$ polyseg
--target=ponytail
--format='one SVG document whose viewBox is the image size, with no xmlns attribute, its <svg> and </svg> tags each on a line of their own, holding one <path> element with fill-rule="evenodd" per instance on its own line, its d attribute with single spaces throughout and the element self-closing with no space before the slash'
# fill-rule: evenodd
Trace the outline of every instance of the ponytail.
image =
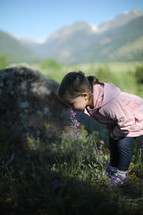
<svg viewBox="0 0 143 215">
<path fill-rule="evenodd" d="M 92 86 L 96 84 L 98 81 L 99 83 L 99 79 L 96 77 L 92 75 L 90 76 L 85 77 L 87 78 L 91 85 Z"/>
</svg>

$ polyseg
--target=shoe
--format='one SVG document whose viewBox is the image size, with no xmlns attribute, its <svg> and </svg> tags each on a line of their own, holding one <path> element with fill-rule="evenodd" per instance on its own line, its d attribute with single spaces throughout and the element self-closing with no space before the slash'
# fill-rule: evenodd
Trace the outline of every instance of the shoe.
<svg viewBox="0 0 143 215">
<path fill-rule="evenodd" d="M 118 171 L 116 170 L 112 170 L 110 166 L 107 166 L 106 170 L 105 171 L 106 176 L 110 177 L 116 173 Z"/>
<path fill-rule="evenodd" d="M 119 186 L 123 186 L 127 185 L 126 177 L 124 177 L 121 175 L 117 173 L 114 173 L 109 179 L 112 184 L 112 185 Z"/>
</svg>

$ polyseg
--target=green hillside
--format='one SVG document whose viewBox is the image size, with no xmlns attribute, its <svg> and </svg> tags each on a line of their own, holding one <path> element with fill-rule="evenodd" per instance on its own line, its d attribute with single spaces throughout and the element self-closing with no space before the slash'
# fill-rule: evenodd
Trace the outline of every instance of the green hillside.
<svg viewBox="0 0 143 215">
<path fill-rule="evenodd" d="M 142 60 L 143 58 L 143 46 L 141 46 L 142 42 L 143 34 L 143 17 L 140 17 L 132 21 L 127 25 L 120 28 L 111 33 L 111 40 L 109 54 L 110 52 L 109 56 L 108 54 L 109 60 L 117 60 L 119 61 L 124 59 L 126 61 L 130 60 L 131 61 Z"/>
<path fill-rule="evenodd" d="M 113 30 L 109 31 L 108 31 L 99 38 L 98 39 L 96 38 L 92 44 L 85 50 L 81 57 L 82 58 L 83 58 L 85 53 L 86 60 L 88 58 L 92 61 L 102 62 L 119 61 L 134 61 L 143 60 L 143 46 L 141 45 L 143 40 L 143 16 L 142 16 L 121 27 L 119 28 L 114 28 Z"/>
<path fill-rule="evenodd" d="M 36 62 L 37 60 L 37 58 L 32 51 L 23 45 L 22 42 L 19 41 L 9 34 L 2 31 L 0 31 L 0 55 L 3 55 L 7 57 L 8 61 L 8 63 L 29 63 Z"/>
</svg>

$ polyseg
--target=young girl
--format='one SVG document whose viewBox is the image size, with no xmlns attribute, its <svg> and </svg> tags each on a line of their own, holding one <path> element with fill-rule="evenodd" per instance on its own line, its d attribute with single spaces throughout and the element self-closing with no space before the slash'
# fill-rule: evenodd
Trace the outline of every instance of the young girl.
<svg viewBox="0 0 143 215">
<path fill-rule="evenodd" d="M 111 134 L 109 139 L 110 151 L 110 164 L 107 169 L 107 173 L 110 180 L 114 185 L 122 185 L 126 184 L 126 180 L 127 172 L 131 159 L 131 146 L 135 137 L 143 135 L 143 99 L 137 96 L 127 93 L 123 92 L 117 87 L 111 83 L 101 82 L 94 76 L 90 76 L 86 77 L 83 72 L 69 72 L 63 79 L 59 87 L 58 91 L 58 95 L 61 100 L 68 106 L 78 111 L 86 110 L 85 112 L 99 122 L 107 126 Z"/>
</svg>

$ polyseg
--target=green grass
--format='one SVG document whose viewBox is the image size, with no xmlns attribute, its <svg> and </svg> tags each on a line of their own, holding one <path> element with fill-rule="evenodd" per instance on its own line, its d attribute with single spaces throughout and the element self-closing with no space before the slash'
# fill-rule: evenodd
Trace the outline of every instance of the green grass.
<svg viewBox="0 0 143 215">
<path fill-rule="evenodd" d="M 59 70 L 49 67 L 43 69 L 39 64 L 39 70 L 44 74 L 48 76 L 49 75 L 55 80 L 59 82 L 60 82 L 63 76 L 63 74 L 65 74 L 72 71 L 82 71 L 88 74 L 94 74 L 101 68 L 105 71 L 116 72 L 114 73 L 121 72 L 134 72 L 137 66 L 139 66 L 143 65 L 143 62 L 112 62 L 108 63 L 99 63 L 81 64 L 77 64 L 71 65 L 69 64 L 65 65 L 61 65 L 61 67 Z M 58 77 L 57 75 L 58 73 Z M 37 65 L 36 66 L 37 68 Z"/>
<path fill-rule="evenodd" d="M 126 92 L 135 94 L 140 96 L 143 97 L 143 86 L 138 84 L 135 75 L 136 68 L 143 65 L 143 62 L 112 62 L 110 63 L 98 63 L 88 64 L 68 65 L 60 65 L 59 69 L 56 69 L 49 67 L 42 69 L 39 65 L 38 67 L 36 66 L 41 72 L 42 73 L 52 79 L 60 83 L 60 82 L 66 73 L 73 71 L 82 71 L 87 75 L 94 75 L 98 77 L 101 81 L 111 82 L 121 88 L 121 90 Z"/>
<path fill-rule="evenodd" d="M 143 171 L 142 167 L 143 153 L 141 149 L 142 141 L 137 140 L 133 147 L 133 159 L 129 171 L 128 186 L 124 188 L 112 188 L 109 183 L 105 174 L 106 162 L 109 158 L 109 149 L 107 140 L 107 136 L 103 136 L 102 144 L 98 132 L 94 132 L 89 136 L 82 126 L 80 131 L 77 136 L 70 128 L 57 139 L 50 142 L 45 142 L 35 141 L 35 143 L 31 142 L 29 137 L 27 144 L 26 142 L 24 146 L 16 143 L 13 145 L 4 141 L 1 141 L 0 148 L 1 159 L 0 184 L 0 190 L 1 194 L 0 199 L 0 211 L 5 214 L 20 215 L 26 214 L 53 215 L 73 215 L 80 214 L 85 215 L 106 214 L 110 215 L 115 214 L 125 214 L 129 212 L 132 214 L 142 214 L 143 198 Z"/>
</svg>

